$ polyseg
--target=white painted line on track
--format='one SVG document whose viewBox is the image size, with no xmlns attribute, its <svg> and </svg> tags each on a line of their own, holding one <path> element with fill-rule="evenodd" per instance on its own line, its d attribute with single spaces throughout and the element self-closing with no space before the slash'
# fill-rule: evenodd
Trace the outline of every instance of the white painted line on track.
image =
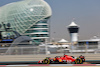
<svg viewBox="0 0 100 67">
<path fill-rule="evenodd" d="M 50 64 L 50 66 L 73 66 L 73 64 Z"/>
<path fill-rule="evenodd" d="M 73 66 L 96 66 L 96 64 L 73 64 Z"/>
<path fill-rule="evenodd" d="M 100 66 L 100 64 L 31 64 L 29 65 L 0 65 L 0 67 L 11 67 L 22 66 L 26 67 L 27 66 Z"/>
<path fill-rule="evenodd" d="M 96 66 L 100 66 L 100 64 L 96 64 Z"/>
<path fill-rule="evenodd" d="M 28 65 L 31 66 L 50 66 L 50 64 L 30 64 L 32 65 Z"/>
<path fill-rule="evenodd" d="M 5 65 L 8 66 L 30 66 L 28 65 Z"/>
</svg>

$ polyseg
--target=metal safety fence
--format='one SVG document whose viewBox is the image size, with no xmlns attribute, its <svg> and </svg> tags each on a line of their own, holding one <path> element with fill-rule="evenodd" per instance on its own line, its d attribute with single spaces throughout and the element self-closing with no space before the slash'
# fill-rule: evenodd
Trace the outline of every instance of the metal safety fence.
<svg viewBox="0 0 100 67">
<path fill-rule="evenodd" d="M 89 47 L 85 46 L 74 46 L 73 49 L 70 45 L 70 47 L 52 47 L 46 46 L 48 47 L 44 46 L 36 46 L 32 45 L 30 46 L 26 46 L 22 47 L 24 46 L 20 46 L 6 47 L 0 47 L 0 55 L 23 55 L 34 54 L 32 55 L 41 54 L 53 54 L 66 53 L 100 53 L 100 49 L 97 48 L 99 47 L 95 45 L 87 46 Z"/>
<path fill-rule="evenodd" d="M 29 47 L 19 47 L 15 46 L 17 47 L 10 47 L 6 48 L 8 47 L 4 48 L 6 47 L 0 48 L 0 54 L 3 55 L 23 55 L 34 54 L 32 55 L 41 54 L 47 54 L 45 53 L 52 54 L 63 53 L 64 51 L 64 49 L 62 48 L 53 48 L 47 47 L 48 50 L 46 52 L 46 47 L 33 46 Z"/>
</svg>

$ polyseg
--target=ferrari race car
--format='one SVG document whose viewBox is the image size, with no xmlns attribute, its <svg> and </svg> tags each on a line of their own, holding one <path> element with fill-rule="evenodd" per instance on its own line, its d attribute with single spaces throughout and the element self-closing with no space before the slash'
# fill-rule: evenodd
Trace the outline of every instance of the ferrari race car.
<svg viewBox="0 0 100 67">
<path fill-rule="evenodd" d="M 72 56 L 65 55 L 63 56 L 57 56 L 54 58 L 46 57 L 45 59 L 38 62 L 40 64 L 41 63 L 45 64 L 56 63 L 68 63 L 69 65 L 69 63 L 82 64 L 84 61 L 85 63 L 85 57 L 81 55 L 77 58 L 76 58 Z"/>
</svg>

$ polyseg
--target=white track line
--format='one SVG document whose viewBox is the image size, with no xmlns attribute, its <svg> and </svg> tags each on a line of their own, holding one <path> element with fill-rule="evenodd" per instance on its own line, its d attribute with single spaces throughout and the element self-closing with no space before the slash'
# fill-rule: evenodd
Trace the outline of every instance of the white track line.
<svg viewBox="0 0 100 67">
<path fill-rule="evenodd" d="M 50 66 L 73 66 L 73 64 L 50 64 Z"/>
<path fill-rule="evenodd" d="M 41 65 L 42 64 L 33 64 L 29 65 L 0 65 L 0 67 L 10 67 L 21 66 L 25 66 L 23 67 L 30 66 L 93 66 L 91 65 L 96 66 L 100 66 L 100 64 L 47 64 L 49 65 L 45 64 Z"/>
</svg>

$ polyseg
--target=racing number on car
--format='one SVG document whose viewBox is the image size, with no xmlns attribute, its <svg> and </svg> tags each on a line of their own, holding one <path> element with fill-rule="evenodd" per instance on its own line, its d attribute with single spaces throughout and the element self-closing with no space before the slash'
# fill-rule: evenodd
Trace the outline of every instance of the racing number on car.
<svg viewBox="0 0 100 67">
<path fill-rule="evenodd" d="M 67 63 L 71 63 L 73 61 L 71 60 L 67 60 Z"/>
</svg>

